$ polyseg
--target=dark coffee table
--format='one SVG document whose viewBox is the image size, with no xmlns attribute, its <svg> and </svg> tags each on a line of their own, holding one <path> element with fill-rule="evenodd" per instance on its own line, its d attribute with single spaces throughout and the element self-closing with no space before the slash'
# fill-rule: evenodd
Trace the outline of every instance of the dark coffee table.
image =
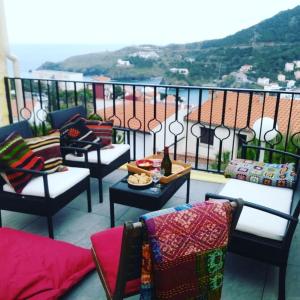
<svg viewBox="0 0 300 300">
<path fill-rule="evenodd" d="M 134 189 L 128 186 L 127 179 L 128 175 L 115 184 L 111 186 L 109 190 L 110 196 L 110 209 L 111 227 L 115 227 L 114 212 L 114 203 L 125 205 L 150 211 L 160 210 L 165 204 L 176 192 L 185 182 L 187 182 L 186 203 L 189 203 L 190 177 L 190 172 L 174 180 L 167 184 L 162 184 L 161 189 L 157 192 L 151 190 L 151 186 L 145 189 Z"/>
</svg>

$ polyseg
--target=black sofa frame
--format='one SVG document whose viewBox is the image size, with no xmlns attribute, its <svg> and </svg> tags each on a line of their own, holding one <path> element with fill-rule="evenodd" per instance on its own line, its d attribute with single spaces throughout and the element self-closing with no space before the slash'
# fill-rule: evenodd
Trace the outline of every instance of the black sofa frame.
<svg viewBox="0 0 300 300">
<path fill-rule="evenodd" d="M 288 221 L 287 229 L 284 237 L 282 241 L 272 240 L 236 230 L 234 232 L 229 247 L 229 251 L 240 255 L 259 260 L 266 263 L 279 267 L 279 281 L 278 300 L 285 300 L 285 290 L 286 272 L 290 247 L 292 240 L 298 221 L 300 210 L 300 181 L 299 179 L 300 175 L 298 175 L 296 183 L 293 190 L 293 194 L 291 210 L 290 214 L 286 214 L 263 206 L 244 201 L 244 205 L 256 209 L 275 215 Z M 300 157 L 299 155 L 279 150 L 243 144 L 242 158 L 246 159 L 246 149 L 249 148 L 255 149 L 258 153 L 261 150 L 269 151 L 271 156 L 274 152 L 296 160 L 296 171 L 299 171 L 299 163 Z M 205 198 L 230 199 L 235 199 L 225 196 L 208 193 Z"/>
<path fill-rule="evenodd" d="M 90 169 L 90 177 L 98 179 L 99 195 L 99 202 L 102 203 L 103 201 L 103 188 L 102 179 L 109 174 L 124 164 L 130 161 L 130 149 L 123 154 L 111 163 L 107 165 L 101 163 L 101 145 L 96 143 L 79 141 L 76 140 L 76 143 L 79 143 L 92 145 L 96 148 L 97 152 L 97 163 L 89 163 L 85 155 L 85 162 L 79 162 L 67 160 L 63 161 L 67 165 L 77 167 L 86 167 Z M 58 129 L 62 127 L 70 118 L 76 114 L 80 114 L 84 119 L 87 115 L 86 109 L 82 106 L 77 106 L 71 108 L 60 110 L 54 111 L 49 113 L 49 118 L 53 129 Z M 129 130 L 125 128 L 115 128 L 119 131 L 123 131 L 129 133 Z M 127 141 L 129 145 L 129 138 L 127 134 Z"/>
<path fill-rule="evenodd" d="M 37 176 L 42 176 L 44 185 L 45 197 L 31 196 L 7 192 L 3 191 L 4 180 L 1 177 L 0 200 L 0 228 L 2 225 L 1 214 L 1 210 L 7 210 L 9 211 L 25 213 L 47 217 L 49 238 L 54 238 L 52 217 L 62 208 L 83 192 L 87 191 L 87 196 L 88 212 L 91 212 L 91 194 L 89 180 L 89 175 L 84 179 L 68 190 L 55 198 L 50 198 L 48 182 L 48 173 L 41 171 L 28 170 L 19 168 L 10 168 L 10 170 L 20 171 L 33 174 Z M 4 140 L 9 134 L 15 131 L 19 133 L 24 138 L 28 138 L 33 137 L 33 133 L 28 121 L 22 121 L 17 123 L 16 123 L 0 128 L 0 141 Z M 80 149 L 70 147 L 64 150 L 75 150 L 80 151 Z M 8 169 L 0 168 L 0 172 L 4 172 Z"/>
</svg>

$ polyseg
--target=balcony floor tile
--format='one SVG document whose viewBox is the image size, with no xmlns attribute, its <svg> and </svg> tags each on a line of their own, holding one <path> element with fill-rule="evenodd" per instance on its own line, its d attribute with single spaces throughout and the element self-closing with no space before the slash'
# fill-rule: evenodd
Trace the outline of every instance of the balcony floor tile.
<svg viewBox="0 0 300 300">
<path fill-rule="evenodd" d="M 53 220 L 54 224 L 54 231 L 56 239 L 66 241 L 87 248 L 91 247 L 90 236 L 94 233 L 109 228 L 110 224 L 109 211 L 109 186 L 118 180 L 125 176 L 126 172 L 122 170 L 117 170 L 105 178 L 103 182 L 104 196 L 104 203 L 99 203 L 97 180 L 92 180 L 92 213 L 87 214 L 87 207 L 86 194 L 80 195 L 73 201 L 54 216 Z M 277 268 L 266 265 L 260 262 L 229 253 L 226 259 L 224 284 L 222 296 L 222 300 L 277 300 Z M 290 253 L 289 264 L 287 274 L 287 300 L 300 300 L 300 257 L 299 253 L 300 245 L 300 230 L 298 225 Z M 19 229 L 38 234 L 48 236 L 46 220 L 44 217 L 40 217 L 18 213 L 8 212 L 2 211 L 3 222 L 3 226 Z M 66 300 L 83 299 L 89 300 L 96 299 L 106 299 L 105 293 L 95 270 L 90 274 L 68 293 L 62 298 Z M 203 200 L 206 192 L 217 193 L 222 188 L 222 184 L 204 182 L 191 180 L 190 198 L 191 202 L 196 201 Z M 146 212 L 146 211 L 121 205 L 115 205 L 116 225 L 121 225 L 126 221 L 137 221 L 140 215 Z M 184 185 L 167 203 L 164 207 L 169 207 L 180 204 L 185 202 L 186 186 Z M 139 299 L 139 295 L 127 299 L 135 300 Z"/>
</svg>

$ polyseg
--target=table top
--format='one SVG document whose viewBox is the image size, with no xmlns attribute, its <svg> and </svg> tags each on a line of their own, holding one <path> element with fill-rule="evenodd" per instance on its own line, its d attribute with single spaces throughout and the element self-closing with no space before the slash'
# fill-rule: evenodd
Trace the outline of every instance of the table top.
<svg viewBox="0 0 300 300">
<path fill-rule="evenodd" d="M 182 176 L 177 179 L 172 181 L 169 183 L 165 184 L 161 184 L 161 189 L 160 187 L 158 191 L 155 191 L 151 189 L 154 185 L 153 183 L 147 187 L 145 188 L 133 188 L 128 186 L 128 184 L 127 179 L 129 175 L 128 175 L 123 178 L 118 182 L 111 186 L 110 189 L 135 195 L 140 195 L 144 197 L 159 198 L 163 197 L 164 195 L 172 190 L 176 190 L 187 180 L 188 176 L 188 174 Z"/>
</svg>

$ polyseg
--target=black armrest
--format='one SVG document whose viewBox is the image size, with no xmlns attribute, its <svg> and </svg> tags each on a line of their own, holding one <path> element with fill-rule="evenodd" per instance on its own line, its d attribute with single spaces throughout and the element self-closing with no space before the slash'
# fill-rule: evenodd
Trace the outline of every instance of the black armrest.
<svg viewBox="0 0 300 300">
<path fill-rule="evenodd" d="M 88 151 L 87 149 L 71 146 L 60 146 L 61 150 L 63 150 L 67 151 L 83 153 L 85 158 L 85 164 L 87 167 L 88 163 Z M 65 158 L 65 156 L 69 153 L 62 153 L 64 160 Z"/>
<path fill-rule="evenodd" d="M 251 145 L 245 144 L 243 142 L 242 147 L 243 151 L 244 149 L 249 148 L 259 150 L 263 150 L 280 154 L 284 155 L 289 156 L 298 160 L 300 160 L 300 156 L 296 154 L 289 152 L 275 149 L 263 147 L 254 145 Z"/>
<path fill-rule="evenodd" d="M 29 174 L 31 174 L 41 176 L 43 177 L 43 183 L 45 195 L 45 198 L 48 199 L 50 198 L 49 192 L 48 177 L 48 173 L 44 171 L 31 170 L 22 168 L 15 168 L 9 167 L 7 168 L 1 169 L 0 171 L 4 171 L 4 172 L 8 171 L 23 172 Z"/>
<path fill-rule="evenodd" d="M 113 129 L 119 131 L 130 132 L 130 129 L 122 127 L 113 127 Z"/>
</svg>

